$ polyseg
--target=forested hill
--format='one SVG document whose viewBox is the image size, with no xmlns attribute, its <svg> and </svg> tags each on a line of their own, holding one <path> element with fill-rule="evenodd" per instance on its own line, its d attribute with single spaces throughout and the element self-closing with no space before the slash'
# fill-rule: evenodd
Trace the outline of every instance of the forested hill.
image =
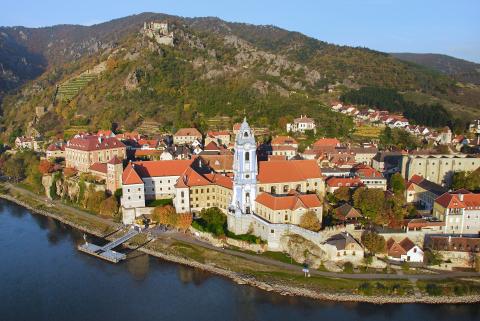
<svg viewBox="0 0 480 321">
<path fill-rule="evenodd" d="M 400 59 L 422 65 L 450 76 L 460 81 L 480 85 L 480 64 L 457 58 L 446 55 L 438 54 L 399 53 L 392 53 L 393 56 Z"/>
<path fill-rule="evenodd" d="M 88 27 L 71 25 L 63 25 L 44 28 L 0 27 L 0 53 L 10 53 L 12 63 L 4 64 L 0 83 L 9 94 L 4 97 L 2 108 L 2 125 L 3 137 L 24 132 L 30 127 L 29 122 L 35 120 L 32 126 L 47 136 L 74 130 L 80 126 L 91 128 L 109 128 L 113 122 L 128 130 L 147 122 L 158 122 L 170 128 L 189 125 L 204 126 L 207 120 L 220 116 L 229 116 L 232 123 L 246 111 L 256 125 L 281 129 L 285 122 L 301 113 L 311 115 L 321 124 L 325 135 L 345 135 L 352 125 L 340 115 L 331 113 L 325 105 L 344 91 L 369 86 L 388 88 L 454 102 L 476 112 L 479 100 L 475 98 L 479 88 L 461 87 L 450 77 L 412 63 L 401 61 L 387 54 L 366 49 L 332 45 L 300 34 L 275 27 L 226 22 L 217 18 L 186 18 L 150 13 L 143 13 Z M 146 35 L 142 30 L 144 23 L 151 21 L 168 22 L 175 39 L 174 46 L 162 44 Z M 46 115 L 34 117 L 37 105 L 48 108 Z M 26 62 L 21 69 L 19 62 Z"/>
</svg>

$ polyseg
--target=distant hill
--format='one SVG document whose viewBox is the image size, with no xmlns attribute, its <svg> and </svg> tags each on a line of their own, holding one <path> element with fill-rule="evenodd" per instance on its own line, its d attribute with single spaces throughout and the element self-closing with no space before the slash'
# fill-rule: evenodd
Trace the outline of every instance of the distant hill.
<svg viewBox="0 0 480 321">
<path fill-rule="evenodd" d="M 136 128 L 145 122 L 156 122 L 171 129 L 180 126 L 204 126 L 207 120 L 220 116 L 228 116 L 233 122 L 241 119 L 244 110 L 257 126 L 284 129 L 284 123 L 301 114 L 308 114 L 320 124 L 321 134 L 330 136 L 348 134 L 353 124 L 342 115 L 332 113 L 325 105 L 346 90 L 369 86 L 394 89 L 403 93 L 415 93 L 425 99 L 433 97 L 463 106 L 474 116 L 480 112 L 480 89 L 475 86 L 461 86 L 450 76 L 417 64 L 400 60 L 388 54 L 368 49 L 334 45 L 277 27 L 227 22 L 214 17 L 188 18 L 152 13 L 142 13 L 91 26 L 63 25 L 42 28 L 0 27 L 0 57 L 4 63 L 0 68 L 0 93 L 4 91 L 1 124 L 4 138 L 16 130 L 28 130 L 30 121 L 35 120 L 32 125 L 43 134 L 52 135 L 80 126 L 108 128 L 113 122 L 126 129 Z M 145 22 L 152 21 L 167 22 L 175 39 L 173 47 L 147 35 L 142 30 Z M 44 106 L 50 111 L 44 116 L 35 117 L 36 106 Z"/>
<path fill-rule="evenodd" d="M 435 54 L 427 53 L 429 54 L 406 53 L 392 53 L 393 56 L 399 59 L 415 63 L 435 70 L 447 75 L 451 76 L 457 80 L 462 82 L 471 83 L 479 85 L 480 83 L 480 64 L 442 54 Z"/>
</svg>

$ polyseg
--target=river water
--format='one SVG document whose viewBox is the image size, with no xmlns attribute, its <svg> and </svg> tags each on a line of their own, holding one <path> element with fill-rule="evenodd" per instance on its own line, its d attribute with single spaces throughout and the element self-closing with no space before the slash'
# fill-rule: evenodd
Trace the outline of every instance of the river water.
<svg viewBox="0 0 480 321">
<path fill-rule="evenodd" d="M 240 320 L 244 321 L 253 320 L 330 320 L 422 320 L 480 320 L 480 305 L 425 305 L 417 304 L 395 305 L 378 305 L 359 303 L 341 303 L 325 302 L 295 297 L 287 297 L 262 291 L 251 287 L 238 285 L 224 278 L 138 253 L 130 253 L 131 258 L 119 264 L 111 264 L 77 251 L 75 246 L 84 240 L 81 233 L 52 219 L 33 214 L 29 211 L 12 203 L 0 199 L 0 321 L 33 320 L 39 321 L 72 320 L 90 321 L 101 320 L 130 321 L 153 320 Z"/>
</svg>

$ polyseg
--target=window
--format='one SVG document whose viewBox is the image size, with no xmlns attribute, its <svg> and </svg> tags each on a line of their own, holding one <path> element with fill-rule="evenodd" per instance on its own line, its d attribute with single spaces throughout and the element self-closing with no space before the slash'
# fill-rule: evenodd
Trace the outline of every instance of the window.
<svg viewBox="0 0 480 321">
<path fill-rule="evenodd" d="M 244 137 L 248 137 L 248 135 L 249 137 L 248 132 L 244 132 Z"/>
<path fill-rule="evenodd" d="M 245 161 L 249 161 L 250 159 L 250 152 L 246 152 L 245 155 Z"/>
</svg>

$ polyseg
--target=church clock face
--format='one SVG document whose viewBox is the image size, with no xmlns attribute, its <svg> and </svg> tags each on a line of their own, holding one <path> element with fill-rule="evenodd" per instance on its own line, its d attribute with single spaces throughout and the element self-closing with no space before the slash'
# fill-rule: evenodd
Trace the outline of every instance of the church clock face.
<svg viewBox="0 0 480 321">
<path fill-rule="evenodd" d="M 250 149 L 251 147 L 249 143 L 247 143 L 244 145 L 245 149 Z"/>
</svg>

